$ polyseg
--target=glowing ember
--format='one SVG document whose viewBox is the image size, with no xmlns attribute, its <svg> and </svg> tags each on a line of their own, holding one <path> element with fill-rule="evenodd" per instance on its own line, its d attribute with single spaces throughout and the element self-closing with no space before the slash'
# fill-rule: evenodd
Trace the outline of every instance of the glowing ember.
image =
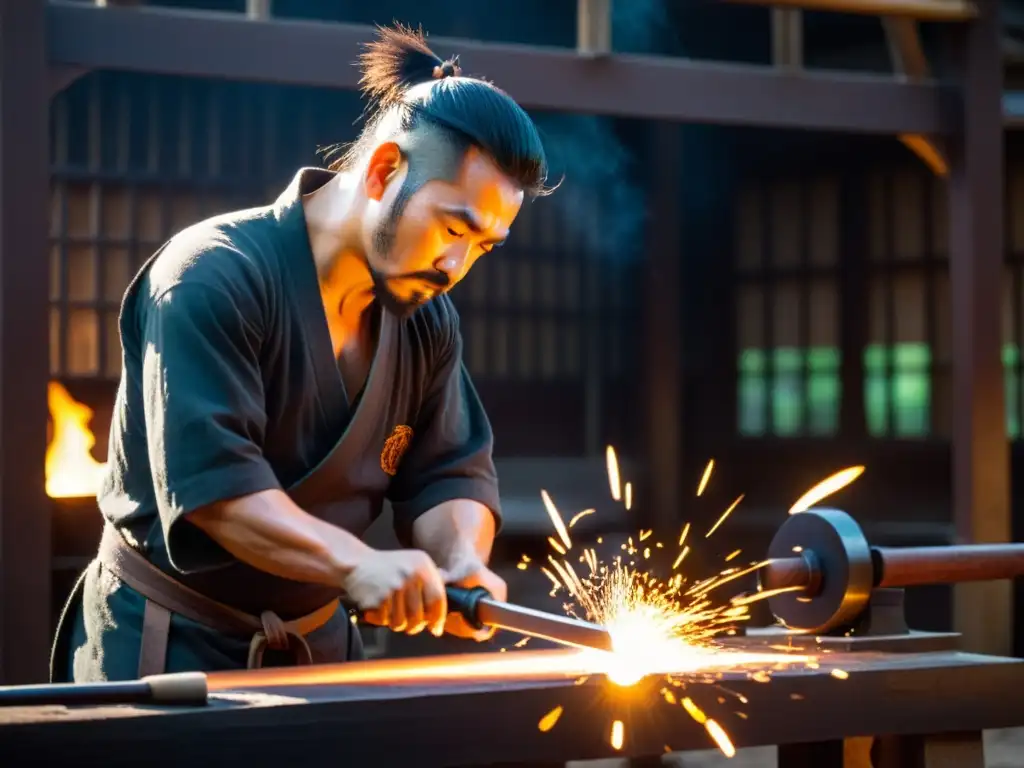
<svg viewBox="0 0 1024 768">
<path fill-rule="evenodd" d="M 594 513 L 595 509 L 586 509 L 578 513 L 570 519 L 568 526 L 570 529 L 575 526 L 578 521 L 584 517 Z"/>
<path fill-rule="evenodd" d="M 567 529 L 553 502 L 547 492 L 542 490 L 541 492 L 542 500 L 552 522 L 556 532 L 564 546 L 566 550 L 571 549 L 572 545 Z"/>
<path fill-rule="evenodd" d="M 710 459 L 704 471 L 699 484 L 696 495 L 699 497 L 703 494 L 710 480 L 714 467 L 714 460 Z"/>
<path fill-rule="evenodd" d="M 612 446 L 608 446 L 606 450 L 606 463 L 610 489 L 613 500 L 617 501 L 621 501 L 621 486 L 618 463 L 615 451 Z"/>
<path fill-rule="evenodd" d="M 860 466 L 855 466 L 841 470 L 826 478 L 814 486 L 799 498 L 789 510 L 789 514 L 794 514 L 805 511 L 816 505 L 820 501 L 846 487 L 862 475 L 866 467 Z"/>
<path fill-rule="evenodd" d="M 610 737 L 610 744 L 614 749 L 619 750 L 622 748 L 624 741 L 624 725 L 622 721 L 617 720 L 613 722 Z"/>
<path fill-rule="evenodd" d="M 705 728 L 708 733 L 727 757 L 731 758 L 735 756 L 736 752 L 735 748 L 723 728 L 714 720 L 708 719 L 705 724 Z"/>
<path fill-rule="evenodd" d="M 725 511 L 705 535 L 705 538 L 709 538 L 721 525 L 736 508 L 745 497 L 741 493 Z"/>
<path fill-rule="evenodd" d="M 45 457 L 46 492 L 51 498 L 78 498 L 96 496 L 106 465 L 92 458 L 91 451 L 95 444 L 95 438 L 88 426 L 94 414 L 91 409 L 73 399 L 69 393 L 60 383 L 52 381 L 48 383 L 48 403 L 52 427 L 52 436 Z"/>
<path fill-rule="evenodd" d="M 563 712 L 563 706 L 558 706 L 545 715 L 538 723 L 538 729 L 542 732 L 546 732 L 552 729 L 558 721 Z"/>
</svg>

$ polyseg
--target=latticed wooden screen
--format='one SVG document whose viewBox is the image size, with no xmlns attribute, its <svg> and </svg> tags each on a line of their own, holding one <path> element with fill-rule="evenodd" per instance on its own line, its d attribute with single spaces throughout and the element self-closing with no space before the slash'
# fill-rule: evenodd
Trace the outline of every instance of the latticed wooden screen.
<svg viewBox="0 0 1024 768">
<path fill-rule="evenodd" d="M 738 389 L 738 426 L 742 435 L 829 435 L 837 429 L 839 412 L 838 220 L 839 208 L 838 181 L 831 177 L 803 180 L 749 184 L 741 191 L 737 206 L 736 238 Z"/>
<path fill-rule="evenodd" d="M 862 397 L 868 435 L 895 438 L 948 437 L 952 427 L 952 337 L 948 251 L 948 210 L 944 181 L 910 163 L 866 169 L 855 182 L 863 193 L 864 252 L 854 256 L 862 261 L 867 283 L 859 300 L 865 304 L 865 344 L 860 351 L 864 376 L 860 391 L 842 393 L 839 374 L 841 317 L 838 306 L 840 236 L 838 179 L 795 179 L 748 184 L 738 199 L 736 229 L 738 388 L 738 429 L 745 435 L 831 434 L 837 432 L 841 397 Z M 1007 263 L 1003 287 L 1003 340 L 1008 436 L 1020 437 L 1024 392 L 1020 349 L 1024 336 L 1024 165 L 1009 164 L 1007 190 Z"/>
</svg>

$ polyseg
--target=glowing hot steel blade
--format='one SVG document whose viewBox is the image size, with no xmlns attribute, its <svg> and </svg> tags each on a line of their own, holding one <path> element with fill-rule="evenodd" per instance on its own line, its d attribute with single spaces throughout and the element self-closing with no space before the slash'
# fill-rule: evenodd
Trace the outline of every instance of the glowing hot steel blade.
<svg viewBox="0 0 1024 768">
<path fill-rule="evenodd" d="M 585 676 L 607 673 L 614 665 L 613 654 L 593 650 L 560 649 L 540 651 L 518 651 L 501 654 L 465 654 L 430 657 L 401 658 L 319 665 L 216 672 L 206 674 L 209 692 L 313 685 L 410 685 L 502 681 L 572 680 Z M 692 649 L 692 653 L 670 660 L 680 665 L 679 669 L 665 668 L 663 664 L 653 664 L 650 674 L 684 674 L 709 671 L 736 670 L 783 661 L 799 665 L 812 657 L 780 653 L 749 653 L 728 650 Z"/>
</svg>

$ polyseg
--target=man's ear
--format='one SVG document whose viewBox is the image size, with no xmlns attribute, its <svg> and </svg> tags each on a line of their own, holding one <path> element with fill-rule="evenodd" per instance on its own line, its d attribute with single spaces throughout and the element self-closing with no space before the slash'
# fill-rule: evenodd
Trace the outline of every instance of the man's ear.
<svg viewBox="0 0 1024 768">
<path fill-rule="evenodd" d="M 364 180 L 364 186 L 367 197 L 379 202 L 382 198 L 389 181 L 398 170 L 402 161 L 402 151 L 395 142 L 385 142 L 377 147 L 373 152 L 368 163 Z"/>
</svg>

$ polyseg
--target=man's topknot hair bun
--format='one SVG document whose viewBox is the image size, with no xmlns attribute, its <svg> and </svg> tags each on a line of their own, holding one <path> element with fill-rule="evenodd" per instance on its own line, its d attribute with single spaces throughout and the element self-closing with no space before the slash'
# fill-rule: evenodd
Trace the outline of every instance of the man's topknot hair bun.
<svg viewBox="0 0 1024 768">
<path fill-rule="evenodd" d="M 430 125 L 449 132 L 454 140 L 477 146 L 493 159 L 500 170 L 517 183 L 532 198 L 554 191 L 546 186 L 548 167 L 542 141 L 531 118 L 508 94 L 481 78 L 462 76 L 458 56 L 443 60 L 430 49 L 422 30 L 396 24 L 392 27 L 379 27 L 377 39 L 367 44 L 359 60 L 361 75 L 360 86 L 368 102 L 368 121 L 357 141 L 345 150 L 340 160 L 333 162 L 331 168 L 337 170 L 353 169 L 384 136 L 394 136 L 422 125 Z M 433 81 L 433 87 L 423 85 Z"/>
<path fill-rule="evenodd" d="M 444 61 L 428 47 L 422 28 L 416 29 L 397 24 L 393 28 L 378 27 L 378 39 L 366 45 L 366 50 L 360 55 L 359 64 L 362 74 L 360 85 L 364 94 L 382 109 L 402 101 L 402 97 L 409 88 L 427 81 L 461 74 L 457 56 Z"/>
</svg>

